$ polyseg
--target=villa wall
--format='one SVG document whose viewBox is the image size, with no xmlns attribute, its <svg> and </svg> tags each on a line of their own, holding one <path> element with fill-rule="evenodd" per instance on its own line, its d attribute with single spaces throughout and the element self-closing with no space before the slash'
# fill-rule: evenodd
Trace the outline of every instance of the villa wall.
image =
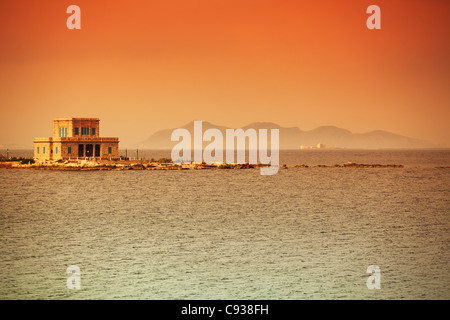
<svg viewBox="0 0 450 320">
<path fill-rule="evenodd" d="M 51 141 L 47 140 L 47 141 L 34 142 L 34 158 L 39 161 L 45 161 L 52 160 L 52 150 L 53 144 Z"/>
</svg>

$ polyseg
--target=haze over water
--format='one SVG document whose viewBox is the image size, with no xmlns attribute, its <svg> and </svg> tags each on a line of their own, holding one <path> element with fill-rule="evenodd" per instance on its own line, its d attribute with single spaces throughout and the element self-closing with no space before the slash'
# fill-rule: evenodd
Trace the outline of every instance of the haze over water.
<svg viewBox="0 0 450 320">
<path fill-rule="evenodd" d="M 122 171 L 68 172 L 64 171 L 0 170 L 0 255 L 0 299 L 450 299 L 450 253 L 449 248 L 450 168 L 436 168 L 450 165 L 450 152 L 442 150 L 410 151 L 307 150 L 281 152 L 280 164 L 341 164 L 349 161 L 361 163 L 403 164 L 406 168 L 303 168 L 282 170 L 274 176 L 260 176 L 260 170 Z M 81 290 L 69 290 L 66 286 L 68 265 L 78 265 L 81 270 Z M 381 270 L 381 290 L 369 290 L 366 286 L 368 265 L 378 265 Z M 157 158 L 159 153 L 144 155 Z"/>
</svg>

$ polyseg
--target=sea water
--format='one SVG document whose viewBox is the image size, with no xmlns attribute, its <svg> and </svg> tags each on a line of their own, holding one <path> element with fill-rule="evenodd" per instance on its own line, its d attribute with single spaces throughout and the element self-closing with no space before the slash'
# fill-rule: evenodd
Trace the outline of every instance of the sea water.
<svg viewBox="0 0 450 320">
<path fill-rule="evenodd" d="M 274 176 L 261 176 L 258 169 L 235 170 L 139 171 L 76 171 L 0 170 L 0 299 L 342 299 L 450 299 L 450 293 L 450 168 L 450 152 L 443 150 L 414 151 L 302 150 L 281 152 L 280 164 L 340 164 L 350 161 L 359 163 L 404 164 L 405 168 L 296 168 L 282 169 Z M 366 271 L 371 264 L 380 267 L 381 289 L 369 290 L 366 283 L 369 276 Z M 72 290 L 67 288 L 67 268 L 72 265 L 79 266 L 81 288 Z M 148 152 L 147 156 L 166 154 Z"/>
</svg>

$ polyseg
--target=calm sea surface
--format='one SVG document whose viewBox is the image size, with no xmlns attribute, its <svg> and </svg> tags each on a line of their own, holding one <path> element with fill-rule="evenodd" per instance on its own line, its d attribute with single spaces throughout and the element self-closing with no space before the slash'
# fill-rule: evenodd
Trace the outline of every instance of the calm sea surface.
<svg viewBox="0 0 450 320">
<path fill-rule="evenodd" d="M 441 150 L 407 151 L 306 150 L 281 152 L 281 164 L 341 164 L 349 161 L 361 163 L 403 164 L 406 168 L 303 168 L 282 170 L 274 176 L 261 176 L 259 170 L 128 171 L 65 172 L 61 171 L 0 170 L 0 299 L 450 299 L 450 168 L 437 168 L 450 165 L 450 152 Z M 81 270 L 81 290 L 69 290 L 66 285 L 67 277 L 66 270 L 69 265 L 77 265 Z M 366 268 L 376 264 L 381 270 L 381 290 L 368 290 Z M 142 151 L 145 158 L 167 156 L 170 153 Z"/>
</svg>

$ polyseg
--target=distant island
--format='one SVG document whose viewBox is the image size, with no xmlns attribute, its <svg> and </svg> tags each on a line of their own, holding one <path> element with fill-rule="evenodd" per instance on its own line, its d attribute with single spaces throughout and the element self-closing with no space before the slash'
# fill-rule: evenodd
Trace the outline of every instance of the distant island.
<svg viewBox="0 0 450 320">
<path fill-rule="evenodd" d="M 256 129 L 279 129 L 280 143 L 280 149 L 300 149 L 301 146 L 316 146 L 320 144 L 328 147 L 341 148 L 364 149 L 403 148 L 432 148 L 438 146 L 429 142 L 408 137 L 381 130 L 378 130 L 365 133 L 352 133 L 351 131 L 333 126 L 322 126 L 312 130 L 304 131 L 297 127 L 282 127 L 277 124 L 269 122 L 256 122 L 240 128 L 244 130 L 251 128 Z M 171 142 L 171 134 L 175 128 L 155 132 L 148 138 L 134 146 L 143 149 L 172 149 L 177 142 Z M 203 130 L 214 128 L 219 129 L 224 134 L 226 129 L 237 129 L 217 125 L 203 121 Z M 193 121 L 181 127 L 193 131 Z"/>
</svg>

